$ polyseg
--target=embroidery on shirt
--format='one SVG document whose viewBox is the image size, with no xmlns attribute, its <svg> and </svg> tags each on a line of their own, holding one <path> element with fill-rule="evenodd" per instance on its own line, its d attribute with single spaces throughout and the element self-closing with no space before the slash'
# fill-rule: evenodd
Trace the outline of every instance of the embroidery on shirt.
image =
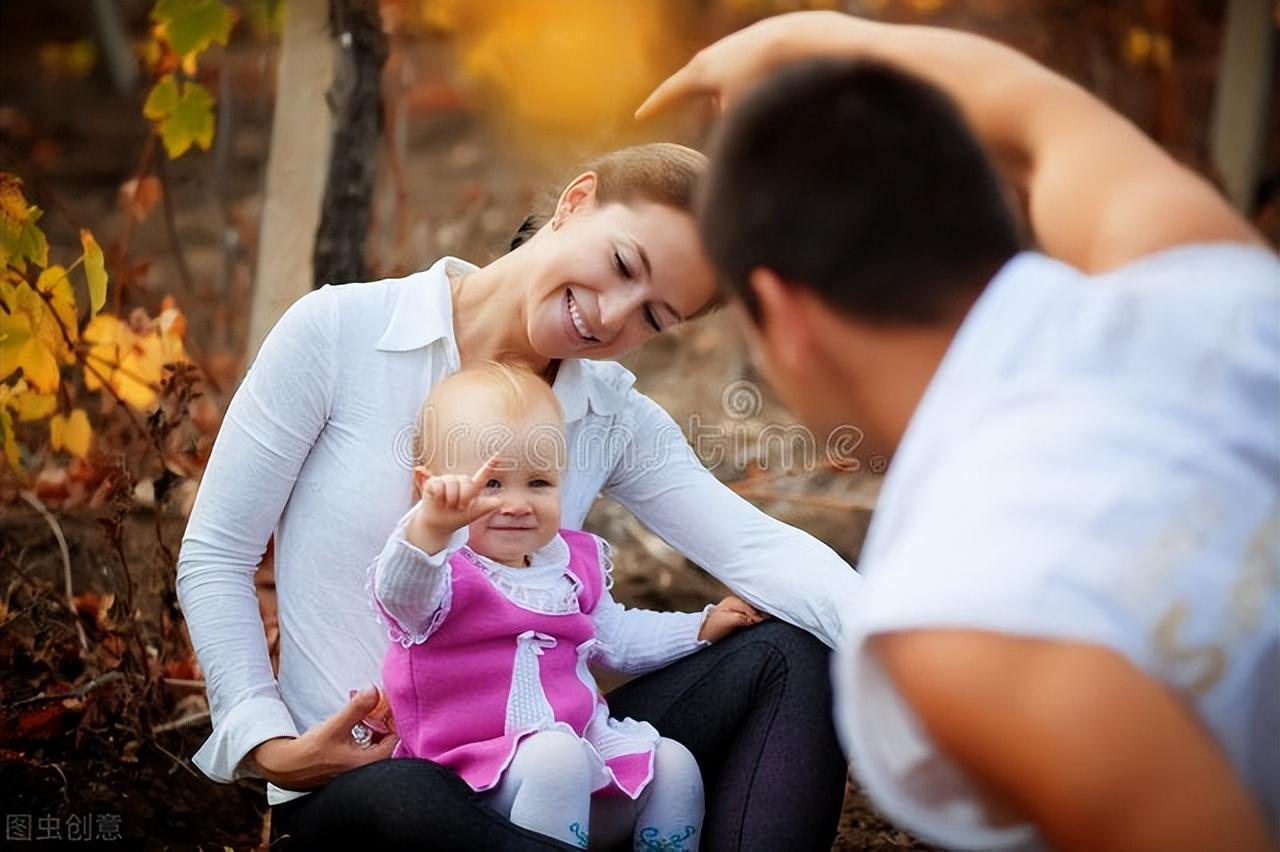
<svg viewBox="0 0 1280 852">
<path fill-rule="evenodd" d="M 540 730 L 552 726 L 555 722 L 554 713 L 543 688 L 538 657 L 543 655 L 544 649 L 555 647 L 558 641 L 553 637 L 530 629 L 517 637 L 511 689 L 508 696 L 504 733 L 508 735 L 522 732 Z"/>
</svg>

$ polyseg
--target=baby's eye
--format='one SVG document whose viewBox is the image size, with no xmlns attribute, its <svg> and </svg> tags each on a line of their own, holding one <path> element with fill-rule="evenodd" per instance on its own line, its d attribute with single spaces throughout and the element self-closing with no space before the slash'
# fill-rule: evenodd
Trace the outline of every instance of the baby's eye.
<svg viewBox="0 0 1280 852">
<path fill-rule="evenodd" d="M 552 483 L 547 480 L 543 479 L 534 479 L 529 482 L 530 487 L 539 488 L 549 487 Z"/>
<path fill-rule="evenodd" d="M 501 488 L 501 482 L 495 478 L 491 478 L 485 483 L 485 488 Z"/>
</svg>

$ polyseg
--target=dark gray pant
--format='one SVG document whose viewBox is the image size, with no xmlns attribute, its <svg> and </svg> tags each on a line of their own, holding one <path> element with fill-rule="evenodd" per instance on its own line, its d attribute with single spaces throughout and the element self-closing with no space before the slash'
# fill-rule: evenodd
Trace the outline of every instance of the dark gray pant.
<svg viewBox="0 0 1280 852">
<path fill-rule="evenodd" d="M 847 771 L 832 724 L 828 649 L 807 633 L 774 619 L 732 635 L 682 660 L 623 685 L 607 695 L 611 716 L 650 721 L 662 735 L 683 743 L 696 757 L 703 773 L 707 806 L 701 845 L 702 850 L 830 850 L 837 828 Z M 273 808 L 272 849 L 312 849 L 333 846 L 465 850 L 563 850 L 573 848 L 513 825 L 480 803 L 479 797 L 456 774 L 427 760 L 404 758 L 383 760 L 342 774 L 317 792 Z"/>
</svg>

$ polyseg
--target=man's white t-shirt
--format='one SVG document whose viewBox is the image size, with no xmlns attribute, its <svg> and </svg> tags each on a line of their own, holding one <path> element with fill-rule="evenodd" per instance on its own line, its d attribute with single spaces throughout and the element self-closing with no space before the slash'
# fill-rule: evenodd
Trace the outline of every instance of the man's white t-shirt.
<svg viewBox="0 0 1280 852">
<path fill-rule="evenodd" d="M 966 775 L 935 747 L 868 647 L 875 634 L 921 628 L 973 629 L 1099 645 L 1116 651 L 1184 698 L 1215 738 L 1275 830 L 1280 784 L 1280 259 L 1264 249 L 1213 243 L 1172 249 L 1093 278 L 1036 252 L 1018 255 L 999 272 L 966 318 L 915 414 L 890 467 L 859 566 L 868 582 L 834 665 L 839 732 L 856 774 L 888 817 L 932 841 L 954 848 L 1000 848 L 1041 842 L 1032 825 L 993 825 Z"/>
</svg>

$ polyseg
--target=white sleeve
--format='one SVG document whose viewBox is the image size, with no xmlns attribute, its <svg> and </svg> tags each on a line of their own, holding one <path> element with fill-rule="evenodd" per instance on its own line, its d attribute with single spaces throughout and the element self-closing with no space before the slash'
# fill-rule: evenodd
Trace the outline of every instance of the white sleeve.
<svg viewBox="0 0 1280 852">
<path fill-rule="evenodd" d="M 835 647 L 861 594 L 861 577 L 833 550 L 805 532 L 770 517 L 727 487 L 703 466 L 670 416 L 649 398 L 632 389 L 621 423 L 629 444 L 603 489 L 669 544 L 721 581 L 753 606 L 809 631 L 830 647 Z"/>
<path fill-rule="evenodd" d="M 437 553 L 429 554 L 409 542 L 405 535 L 405 527 L 417 510 L 416 504 L 400 521 L 381 552 L 370 564 L 370 591 L 374 605 L 388 629 L 389 638 L 407 647 L 425 642 L 447 616 L 451 601 L 451 579 L 447 564 L 449 556 L 468 542 L 467 527 L 455 531 L 446 546 Z"/>
<path fill-rule="evenodd" d="M 598 643 L 594 657 L 602 666 L 617 672 L 636 675 L 655 670 L 712 643 L 697 638 L 707 614 L 715 604 L 710 604 L 699 612 L 663 612 L 641 609 L 629 609 L 613 599 L 609 591 L 610 582 L 605 582 L 595 608 L 591 613 Z M 602 564 L 608 565 L 608 543 L 597 537 L 601 550 Z M 607 581 L 611 578 L 610 570 L 606 567 L 604 572 Z"/>
<path fill-rule="evenodd" d="M 259 774 L 248 752 L 271 738 L 298 736 L 299 730 L 281 696 L 272 669 L 253 578 L 303 464 L 329 416 L 334 394 L 338 321 L 333 291 L 325 287 L 305 295 L 288 309 L 268 335 L 231 402 L 212 451 L 183 538 L 177 568 L 176 591 L 205 681 L 213 732 L 192 760 L 212 780 L 224 783 Z"/>
</svg>

